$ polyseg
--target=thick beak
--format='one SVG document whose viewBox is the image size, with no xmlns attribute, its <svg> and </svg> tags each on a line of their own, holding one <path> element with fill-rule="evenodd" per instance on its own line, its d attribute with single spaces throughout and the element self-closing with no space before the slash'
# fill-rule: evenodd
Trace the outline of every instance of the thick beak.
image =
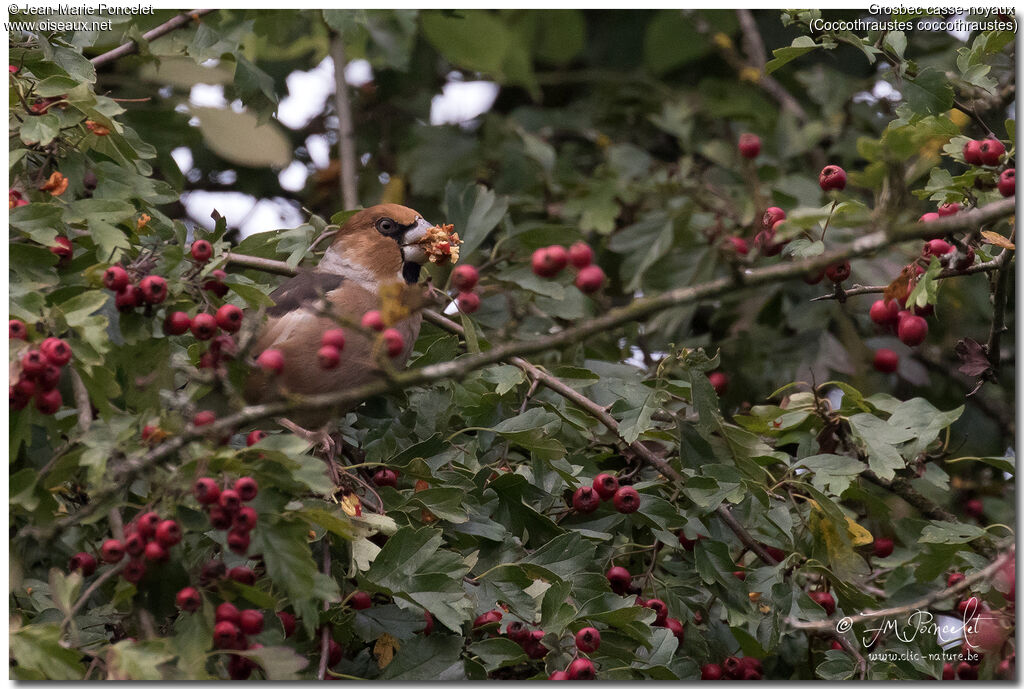
<svg viewBox="0 0 1024 689">
<path fill-rule="evenodd" d="M 404 261 L 416 263 L 421 265 L 427 262 L 428 256 L 424 248 L 420 242 L 427 237 L 427 231 L 434 226 L 421 218 L 417 218 L 416 224 L 412 227 L 403 233 L 401 244 Z"/>
</svg>

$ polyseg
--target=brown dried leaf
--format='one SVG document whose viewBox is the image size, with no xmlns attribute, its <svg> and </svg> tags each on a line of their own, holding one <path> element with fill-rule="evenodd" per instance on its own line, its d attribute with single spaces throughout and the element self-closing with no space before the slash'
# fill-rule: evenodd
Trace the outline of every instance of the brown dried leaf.
<svg viewBox="0 0 1024 689">
<path fill-rule="evenodd" d="M 984 230 L 980 232 L 986 243 L 991 244 L 1006 249 L 1015 250 L 1015 244 L 1005 237 L 995 232 Z"/>
<path fill-rule="evenodd" d="M 913 289 L 916 276 L 916 271 L 912 264 L 904 267 L 898 277 L 886 287 L 883 293 L 883 298 L 887 301 L 894 299 L 898 301 L 905 301 Z"/>
<path fill-rule="evenodd" d="M 957 369 L 966 375 L 974 377 L 980 376 L 987 372 L 991 367 L 991 363 L 988 358 L 982 345 L 970 338 L 963 338 L 956 343 L 955 351 L 962 363 Z"/>
<path fill-rule="evenodd" d="M 395 651 L 399 649 L 400 645 L 399 640 L 389 634 L 384 633 L 376 640 L 373 651 L 374 656 L 377 660 L 378 667 L 383 670 L 390 664 L 393 659 Z"/>
</svg>

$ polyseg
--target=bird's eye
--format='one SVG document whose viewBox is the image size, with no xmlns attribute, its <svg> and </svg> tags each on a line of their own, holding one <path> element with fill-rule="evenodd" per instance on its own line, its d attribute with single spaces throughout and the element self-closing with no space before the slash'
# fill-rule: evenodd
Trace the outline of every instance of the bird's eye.
<svg viewBox="0 0 1024 689">
<path fill-rule="evenodd" d="M 377 225 L 378 229 L 381 233 L 388 234 L 392 232 L 396 229 L 396 224 L 392 219 L 385 218 L 378 221 Z"/>
</svg>

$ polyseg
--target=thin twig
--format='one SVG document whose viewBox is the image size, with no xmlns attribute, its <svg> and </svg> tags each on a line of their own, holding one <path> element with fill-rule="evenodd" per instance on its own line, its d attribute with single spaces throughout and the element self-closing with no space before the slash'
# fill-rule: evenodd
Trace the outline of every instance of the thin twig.
<svg viewBox="0 0 1024 689">
<path fill-rule="evenodd" d="M 340 165 L 340 191 L 345 210 L 358 208 L 358 198 L 356 168 L 356 156 L 351 108 L 345 74 L 346 59 L 344 43 L 340 34 L 334 32 L 331 38 L 330 51 L 334 65 L 335 87 L 335 107 L 338 120 L 338 149 Z"/>
<path fill-rule="evenodd" d="M 319 680 L 324 680 L 327 668 L 327 664 L 329 652 L 330 628 L 329 624 L 324 624 L 321 633 L 321 652 L 317 676 Z M 324 536 L 323 542 L 322 569 L 325 576 L 330 576 L 331 559 L 328 534 Z M 325 600 L 323 603 L 323 610 L 326 612 L 329 608 L 329 603 Z"/>
<path fill-rule="evenodd" d="M 78 421 L 77 425 L 80 433 L 85 433 L 90 429 L 92 421 L 92 407 L 88 391 L 85 386 L 78 371 L 73 367 L 69 367 L 69 375 L 71 380 L 74 397 L 78 415 Z"/>
<path fill-rule="evenodd" d="M 1002 333 L 1006 330 L 1005 323 L 1005 314 L 1009 280 L 1012 270 L 1011 254 L 1016 253 L 1005 248 L 1002 254 L 994 262 L 1002 263 L 995 278 L 995 287 L 993 293 L 993 315 L 989 338 L 985 348 L 992 370 L 993 375 L 998 373 L 1000 365 L 1000 344 Z"/>
<path fill-rule="evenodd" d="M 988 262 L 978 263 L 962 269 L 947 268 L 936 275 L 934 279 L 939 280 L 998 270 L 1002 266 L 998 258 Z M 842 290 L 843 298 L 853 296 L 868 294 L 878 294 L 883 293 L 889 285 L 865 286 L 856 284 Z M 837 299 L 837 294 L 834 292 L 813 298 L 809 301 L 813 302 Z"/>
<path fill-rule="evenodd" d="M 1014 559 L 1015 547 L 1008 550 L 983 569 L 967 577 L 956 585 L 933 592 L 913 602 L 904 605 L 848 616 L 838 621 L 845 627 L 850 628 L 855 624 L 879 618 L 894 617 L 908 613 L 926 609 L 941 600 L 954 597 L 969 589 L 977 582 L 991 578 L 1000 568 Z M 829 619 L 818 621 L 808 621 L 786 618 L 786 622 L 791 628 L 809 631 L 822 631 L 836 628 L 837 620 Z"/>
<path fill-rule="evenodd" d="M 717 297 L 745 288 L 753 288 L 801 277 L 840 261 L 873 253 L 898 242 L 917 239 L 934 232 L 949 233 L 974 229 L 1013 214 L 1015 210 L 1014 199 L 1004 199 L 982 208 L 946 217 L 923 226 L 915 222 L 873 232 L 859 237 L 843 248 L 799 261 L 779 263 L 742 272 L 739 286 L 735 277 L 723 277 L 698 285 L 676 288 L 654 296 L 639 299 L 551 335 L 496 344 L 488 351 L 397 373 L 389 378 L 326 394 L 295 396 L 288 399 L 248 406 L 211 424 L 198 428 L 190 424 L 178 435 L 143 454 L 132 457 L 123 463 L 107 487 L 96 492 L 89 503 L 74 513 L 46 525 L 26 527 L 19 534 L 24 537 L 48 538 L 85 518 L 101 506 L 104 500 L 119 494 L 130 479 L 156 466 L 190 442 L 205 437 L 216 437 L 246 424 L 276 416 L 285 416 L 299 410 L 322 410 L 350 406 L 384 393 L 443 380 L 459 380 L 475 370 L 519 356 L 557 349 L 613 331 L 623 324 L 635 322 L 670 308 Z M 652 453 L 648 453 L 658 469 L 675 471 Z"/>
<path fill-rule="evenodd" d="M 151 41 L 181 27 L 185 26 L 191 21 L 195 20 L 204 15 L 214 11 L 213 9 L 199 9 L 176 16 L 142 35 L 146 41 Z M 91 59 L 90 62 L 96 67 L 115 61 L 138 50 L 138 44 L 134 41 L 130 41 Z"/>
<path fill-rule="evenodd" d="M 98 577 L 86 590 L 80 597 L 69 611 L 61 623 L 60 634 L 63 635 L 70 624 L 73 618 L 85 604 L 91 596 L 97 590 L 107 581 L 118 574 L 127 564 L 129 560 L 125 559 L 118 564 L 112 567 Z"/>
</svg>

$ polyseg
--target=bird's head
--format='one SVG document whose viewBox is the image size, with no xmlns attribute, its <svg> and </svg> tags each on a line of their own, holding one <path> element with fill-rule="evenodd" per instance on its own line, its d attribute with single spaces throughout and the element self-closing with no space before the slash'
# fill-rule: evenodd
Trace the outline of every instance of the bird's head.
<svg viewBox="0 0 1024 689">
<path fill-rule="evenodd" d="M 318 269 L 343 275 L 361 282 L 382 282 L 400 279 L 409 284 L 418 281 L 421 265 L 427 261 L 427 254 L 419 243 L 426 235 L 432 224 L 424 220 L 417 211 L 397 204 L 380 204 L 358 212 L 347 220 L 338 231 L 320 263 Z"/>
</svg>

